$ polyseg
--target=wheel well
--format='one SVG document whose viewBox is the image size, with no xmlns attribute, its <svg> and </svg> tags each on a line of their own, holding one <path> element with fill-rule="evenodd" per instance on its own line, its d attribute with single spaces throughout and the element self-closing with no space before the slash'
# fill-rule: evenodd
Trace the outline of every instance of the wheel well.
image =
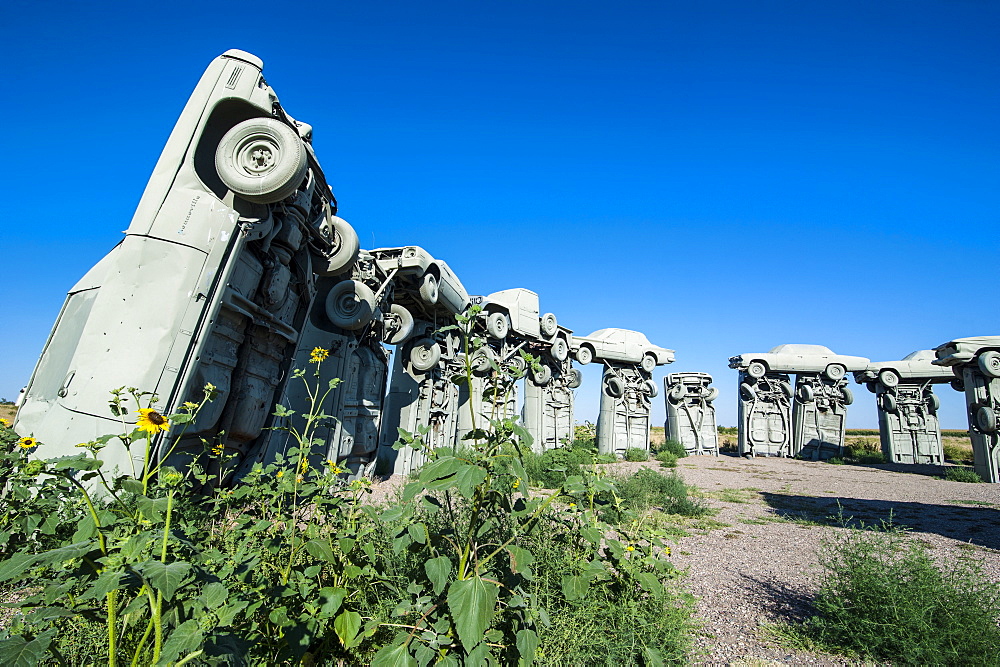
<svg viewBox="0 0 1000 667">
<path fill-rule="evenodd" d="M 197 141 L 193 162 L 195 171 L 203 184 L 219 198 L 223 198 L 228 190 L 218 175 L 215 165 L 215 154 L 224 135 L 237 124 L 252 118 L 272 118 L 261 109 L 246 101 L 237 99 L 225 99 L 215 105 Z"/>
</svg>

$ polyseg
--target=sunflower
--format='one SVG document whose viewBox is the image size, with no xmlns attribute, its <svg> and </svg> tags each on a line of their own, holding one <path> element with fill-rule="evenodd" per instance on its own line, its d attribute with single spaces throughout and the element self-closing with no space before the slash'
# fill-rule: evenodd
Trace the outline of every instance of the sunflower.
<svg viewBox="0 0 1000 667">
<path fill-rule="evenodd" d="M 324 361 L 329 355 L 329 350 L 319 347 L 315 347 L 311 353 L 310 362 L 314 363 L 318 363 Z"/>
<path fill-rule="evenodd" d="M 0 418 L 0 424 L 4 427 L 10 427 L 12 422 L 8 419 L 4 418 Z"/>
<path fill-rule="evenodd" d="M 19 447 L 23 449 L 31 449 L 37 446 L 38 443 L 37 440 L 31 437 L 23 437 L 18 442 Z"/>
<path fill-rule="evenodd" d="M 140 417 L 137 423 L 137 428 L 151 434 L 155 434 L 161 431 L 168 431 L 170 424 L 165 416 L 150 408 L 139 409 Z"/>
</svg>

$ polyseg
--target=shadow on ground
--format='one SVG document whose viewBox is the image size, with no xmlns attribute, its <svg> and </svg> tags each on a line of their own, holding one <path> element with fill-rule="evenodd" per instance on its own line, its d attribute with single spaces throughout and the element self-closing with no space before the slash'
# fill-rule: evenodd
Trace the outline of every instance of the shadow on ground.
<svg viewBox="0 0 1000 667">
<path fill-rule="evenodd" d="M 956 504 L 940 504 L 833 497 L 820 497 L 764 492 L 760 495 L 777 515 L 787 520 L 832 525 L 863 526 L 880 526 L 891 519 L 893 525 L 906 527 L 915 531 L 930 533 L 991 549 L 1000 550 L 1000 510 L 993 507 Z"/>
</svg>

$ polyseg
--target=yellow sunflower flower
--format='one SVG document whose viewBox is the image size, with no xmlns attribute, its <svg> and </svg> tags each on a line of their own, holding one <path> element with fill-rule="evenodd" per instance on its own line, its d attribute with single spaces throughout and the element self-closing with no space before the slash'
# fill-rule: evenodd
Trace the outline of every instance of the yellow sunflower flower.
<svg viewBox="0 0 1000 667">
<path fill-rule="evenodd" d="M 0 418 L 0 424 L 4 427 L 8 427 L 8 429 L 11 425 L 11 421 L 8 419 L 4 418 Z"/>
<path fill-rule="evenodd" d="M 319 347 L 317 347 L 312 350 L 310 360 L 311 363 L 318 363 L 323 361 L 328 358 L 329 354 L 329 350 Z"/>
<path fill-rule="evenodd" d="M 140 417 L 137 423 L 137 428 L 152 434 L 168 431 L 170 425 L 166 417 L 151 408 L 139 409 Z"/>
<path fill-rule="evenodd" d="M 31 437 L 23 437 L 18 442 L 18 446 L 23 449 L 31 449 L 37 446 L 37 440 Z"/>
<path fill-rule="evenodd" d="M 278 470 L 276 473 L 276 477 L 277 479 L 281 479 L 284 475 L 284 471 L 282 470 Z"/>
<path fill-rule="evenodd" d="M 625 550 L 628 552 L 633 552 L 635 551 L 635 547 L 630 545 L 628 546 L 627 546 Z"/>
</svg>

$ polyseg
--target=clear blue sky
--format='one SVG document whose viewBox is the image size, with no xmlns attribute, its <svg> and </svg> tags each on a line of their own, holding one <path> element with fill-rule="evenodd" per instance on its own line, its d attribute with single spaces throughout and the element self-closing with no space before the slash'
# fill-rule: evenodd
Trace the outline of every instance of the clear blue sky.
<svg viewBox="0 0 1000 667">
<path fill-rule="evenodd" d="M 790 342 L 825 344 L 837 352 L 887 360 L 958 337 L 1000 333 L 996 301 L 1000 127 L 1000 3 L 974 0 L 692 2 L 318 3 L 311 10 L 294 3 L 59 3 L 42 1 L 0 7 L 4 60 L 5 248 L 0 395 L 12 398 L 27 379 L 68 288 L 121 237 L 172 125 L 208 61 L 231 47 L 256 53 L 289 113 L 314 125 L 316 150 L 340 201 L 342 215 L 358 229 L 363 247 L 419 244 L 450 263 L 472 294 L 524 286 L 540 293 L 543 308 L 580 334 L 609 326 L 642 330 L 655 343 L 677 350 L 677 362 L 656 372 L 701 370 L 716 376 L 720 424 L 736 423 L 736 372 L 727 368 L 727 357 Z M 578 395 L 578 419 L 596 419 L 599 371 L 590 365 Z M 941 389 L 943 426 L 966 427 L 960 395 Z M 877 418 L 871 395 L 861 389 L 848 425 L 873 428 Z M 662 393 L 655 403 L 653 423 L 663 423 Z"/>
</svg>

